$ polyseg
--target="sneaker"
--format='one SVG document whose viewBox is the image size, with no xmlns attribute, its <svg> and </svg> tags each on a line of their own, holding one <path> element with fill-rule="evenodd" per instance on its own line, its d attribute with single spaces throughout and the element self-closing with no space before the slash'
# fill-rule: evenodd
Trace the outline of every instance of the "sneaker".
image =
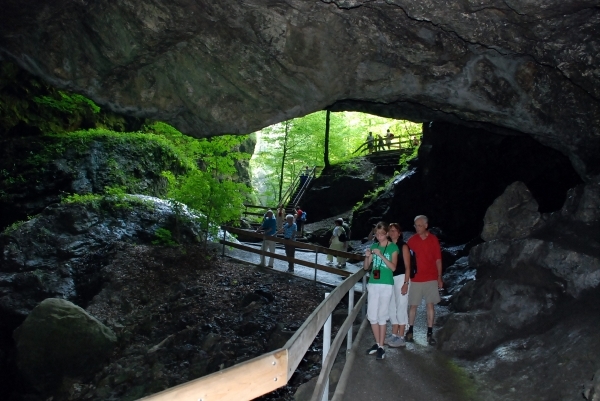
<svg viewBox="0 0 600 401">
<path fill-rule="evenodd" d="M 328 267 L 329 266 L 333 266 L 333 262 L 327 262 Z"/>
<path fill-rule="evenodd" d="M 287 272 L 292 273 L 294 272 L 294 269 L 293 268 L 289 268 L 288 267 Z"/>
<path fill-rule="evenodd" d="M 432 346 L 435 346 L 437 342 L 433 337 L 432 334 L 428 334 L 427 337 L 427 343 Z"/>
<path fill-rule="evenodd" d="M 376 359 L 379 360 L 383 360 L 385 357 L 385 350 L 381 347 L 379 347 L 376 352 Z"/>
<path fill-rule="evenodd" d="M 408 342 L 414 342 L 413 333 L 413 331 L 408 331 L 405 336 L 405 341 Z"/>
<path fill-rule="evenodd" d="M 384 345 L 389 345 L 390 341 L 392 341 L 395 336 L 394 337 L 391 333 L 390 335 L 386 336 L 384 340 Z"/>
<path fill-rule="evenodd" d="M 339 269 L 342 269 L 343 267 L 343 265 L 339 264 L 338 264 L 335 266 Z"/>
<path fill-rule="evenodd" d="M 395 338 L 391 340 L 388 344 L 389 346 L 393 348 L 404 347 L 406 346 L 406 342 L 405 342 L 404 338 L 400 337 L 395 337 Z"/>
<path fill-rule="evenodd" d="M 342 268 L 346 268 L 346 263 L 345 262 L 341 264 L 340 267 Z"/>
<path fill-rule="evenodd" d="M 367 354 L 370 355 L 371 355 L 377 352 L 379 348 L 380 347 L 376 344 L 375 343 L 372 347 L 367 350 Z"/>
</svg>

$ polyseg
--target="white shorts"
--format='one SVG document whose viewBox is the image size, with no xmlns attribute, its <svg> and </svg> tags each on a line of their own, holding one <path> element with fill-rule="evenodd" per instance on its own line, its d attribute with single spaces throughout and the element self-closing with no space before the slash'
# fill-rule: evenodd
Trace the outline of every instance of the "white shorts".
<svg viewBox="0 0 600 401">
<path fill-rule="evenodd" d="M 393 285 L 383 284 L 367 284 L 368 298 L 367 317 L 370 323 L 373 324 L 386 325 L 386 323 L 389 318 L 389 306 L 393 291 Z"/>
<path fill-rule="evenodd" d="M 394 276 L 394 287 L 393 294 L 391 298 L 389 308 L 390 320 L 393 325 L 406 325 L 408 322 L 408 292 L 404 295 L 401 294 L 401 290 L 405 280 L 405 274 L 400 274 L 402 275 Z M 408 284 L 409 290 L 411 284 Z"/>
</svg>

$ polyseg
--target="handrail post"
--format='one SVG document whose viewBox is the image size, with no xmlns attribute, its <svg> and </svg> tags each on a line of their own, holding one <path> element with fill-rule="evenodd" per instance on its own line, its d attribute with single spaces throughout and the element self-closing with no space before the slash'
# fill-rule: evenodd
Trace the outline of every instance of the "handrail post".
<svg viewBox="0 0 600 401">
<path fill-rule="evenodd" d="M 223 230 L 223 240 L 222 255 L 223 257 L 225 254 L 225 248 L 226 234 L 226 230 L 222 225 L 221 229 Z"/>
<path fill-rule="evenodd" d="M 318 250 L 316 250 L 315 253 L 315 262 L 314 281 L 316 285 L 317 279 L 317 270 L 316 266 L 318 263 Z"/>
<path fill-rule="evenodd" d="M 348 303 L 348 315 L 350 316 L 354 307 L 354 286 L 352 286 L 348 293 L 349 300 Z M 347 351 L 350 351 L 352 347 L 352 326 L 351 326 L 348 331 L 347 338 Z"/>
<path fill-rule="evenodd" d="M 329 352 L 331 341 L 331 327 L 332 317 L 330 313 L 323 327 L 323 348 L 322 363 L 324 366 L 326 357 Z M 322 398 L 322 401 L 328 401 L 329 387 L 329 379 L 327 377 Z M 325 298 L 327 298 L 330 293 L 325 293 Z"/>
<path fill-rule="evenodd" d="M 365 294 L 367 290 L 367 286 L 366 285 L 367 281 L 366 274 L 362 277 L 362 293 Z M 366 304 L 367 303 L 363 304 L 361 314 L 362 314 L 362 318 L 363 320 L 366 319 Z"/>
</svg>

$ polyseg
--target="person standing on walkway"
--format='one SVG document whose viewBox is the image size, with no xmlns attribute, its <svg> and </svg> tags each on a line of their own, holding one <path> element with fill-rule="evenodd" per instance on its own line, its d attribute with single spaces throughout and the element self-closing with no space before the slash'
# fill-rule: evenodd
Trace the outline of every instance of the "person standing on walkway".
<svg viewBox="0 0 600 401">
<path fill-rule="evenodd" d="M 276 220 L 273 214 L 272 210 L 268 210 L 263 221 L 261 226 L 255 231 L 260 232 L 264 232 L 265 235 L 270 236 L 274 236 L 277 231 Z M 262 244 L 261 251 L 267 250 L 272 253 L 275 253 L 276 246 L 275 242 L 270 240 L 264 239 Z M 261 253 L 261 258 L 260 265 L 265 267 L 265 255 Z M 274 258 L 270 256 L 268 267 L 273 268 Z"/>
<path fill-rule="evenodd" d="M 429 345 L 435 345 L 436 341 L 433 337 L 433 327 L 435 315 L 434 305 L 440 302 L 439 289 L 443 288 L 442 271 L 442 262 L 441 249 L 438 238 L 428 231 L 428 221 L 427 217 L 423 215 L 415 216 L 414 223 L 416 233 L 408 240 L 407 244 L 411 250 L 415 253 L 417 265 L 417 272 L 411 280 L 410 287 L 409 298 L 408 302 L 410 306 L 409 313 L 409 329 L 406 335 L 406 341 L 413 342 L 413 325 L 415 321 L 417 307 L 425 297 L 427 312 L 427 341 Z"/>
<path fill-rule="evenodd" d="M 393 294 L 389 306 L 390 319 L 392 326 L 392 334 L 386 338 L 385 343 L 393 348 L 406 346 L 404 337 L 406 325 L 408 322 L 408 300 L 410 269 L 410 253 L 408 245 L 403 241 L 401 227 L 396 222 L 389 225 L 388 235 L 392 242 L 398 246 L 400 252 L 397 265 L 395 271 L 393 272 L 394 286 Z"/>
<path fill-rule="evenodd" d="M 329 249 L 340 251 L 344 251 L 344 246 L 345 242 L 343 240 L 342 233 L 345 237 L 345 231 L 342 226 L 343 219 L 336 219 L 335 222 L 335 226 L 331 237 L 329 242 L 330 244 Z M 343 268 L 345 264 L 345 258 L 336 255 L 337 266 L 335 266 L 339 268 Z M 327 253 L 327 265 L 333 265 L 333 255 Z"/>
<path fill-rule="evenodd" d="M 306 215 L 301 208 L 302 207 L 298 205 L 295 209 L 296 211 L 295 221 L 297 226 L 297 230 L 300 236 L 304 235 L 303 234 L 303 229 L 304 223 L 306 219 Z"/>
<path fill-rule="evenodd" d="M 392 296 L 394 283 L 393 276 L 393 271 L 395 271 L 398 258 L 398 248 L 395 244 L 388 240 L 388 228 L 385 223 L 381 222 L 376 226 L 376 235 L 378 242 L 373 244 L 370 248 L 366 250 L 363 268 L 368 271 L 372 267 L 367 289 L 368 293 L 368 300 L 367 317 L 370 323 L 376 342 L 372 347 L 367 350 L 367 355 L 376 354 L 376 358 L 380 360 L 385 358 L 384 342 L 385 338 L 387 320 L 389 319 L 389 304 Z"/>
<path fill-rule="evenodd" d="M 388 150 L 392 149 L 391 148 L 391 143 L 394 137 L 394 136 L 391 132 L 389 128 L 388 128 L 386 133 L 386 137 L 385 137 Z"/>
<path fill-rule="evenodd" d="M 278 233 L 283 233 L 284 238 L 285 240 L 294 241 L 296 234 L 297 230 L 297 226 L 294 222 L 294 216 L 289 213 L 286 217 L 286 222 Z M 293 244 L 285 243 L 284 245 L 286 257 L 292 259 L 295 257 L 295 247 Z M 292 260 L 288 260 L 288 272 L 294 272 L 294 264 Z"/>
<path fill-rule="evenodd" d="M 276 213 L 276 220 L 277 230 L 279 230 L 282 228 L 285 218 L 285 209 L 282 204 L 279 204 Z"/>
<path fill-rule="evenodd" d="M 367 138 L 367 146 L 368 152 L 370 155 L 373 151 L 374 139 L 372 132 L 369 132 Z"/>
<path fill-rule="evenodd" d="M 341 218 L 337 219 L 340 221 L 343 228 L 345 232 L 345 234 L 344 249 L 343 247 L 344 252 L 348 252 L 348 247 L 351 236 L 351 229 L 349 225 Z M 346 260 L 345 258 L 343 263 L 341 267 L 344 268 L 346 267 Z"/>
<path fill-rule="evenodd" d="M 384 147 L 384 141 L 382 136 L 378 134 L 377 137 L 377 151 L 381 151 L 385 150 Z"/>
</svg>

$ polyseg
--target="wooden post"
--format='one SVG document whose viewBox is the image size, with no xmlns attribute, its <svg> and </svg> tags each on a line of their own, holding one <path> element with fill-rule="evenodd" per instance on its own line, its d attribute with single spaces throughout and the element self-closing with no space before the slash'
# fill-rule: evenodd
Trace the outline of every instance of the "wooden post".
<svg viewBox="0 0 600 401">
<path fill-rule="evenodd" d="M 317 279 L 317 270 L 316 265 L 318 265 L 318 250 L 316 250 L 315 253 L 315 262 L 314 277 L 314 281 L 316 285 Z"/>
<path fill-rule="evenodd" d="M 224 243 L 226 240 L 226 234 L 227 232 L 225 228 L 224 227 L 220 228 L 223 230 L 223 239 Z M 226 255 L 225 254 L 225 243 L 224 244 L 223 242 L 222 252 L 222 256 Z"/>
<path fill-rule="evenodd" d="M 327 319 L 323 327 L 323 345 L 322 366 L 326 365 L 325 364 L 325 360 L 329 352 L 330 347 L 331 343 L 331 331 L 332 315 L 330 314 Z M 327 378 L 325 382 L 323 395 L 321 401 L 328 401 L 329 385 L 329 379 Z M 330 293 L 325 293 L 325 299 L 329 296 Z"/>
<path fill-rule="evenodd" d="M 350 316 L 354 307 L 354 286 L 352 286 L 348 293 L 349 298 L 348 305 L 348 315 Z M 350 351 L 352 346 L 352 325 L 348 331 L 347 338 L 347 351 Z"/>
</svg>

